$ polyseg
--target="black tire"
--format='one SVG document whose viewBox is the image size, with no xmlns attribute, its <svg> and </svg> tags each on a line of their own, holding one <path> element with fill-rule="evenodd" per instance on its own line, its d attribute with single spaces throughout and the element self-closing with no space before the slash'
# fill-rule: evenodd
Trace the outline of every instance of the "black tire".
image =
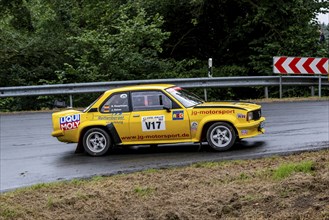
<svg viewBox="0 0 329 220">
<path fill-rule="evenodd" d="M 111 139 L 109 135 L 104 129 L 98 128 L 91 128 L 84 134 L 83 139 L 83 145 L 85 150 L 89 155 L 94 156 L 101 156 L 105 154 L 109 149 L 112 143 L 111 144 Z"/>
<path fill-rule="evenodd" d="M 219 151 L 223 151 L 227 150 L 231 148 L 235 142 L 236 138 L 236 134 L 234 128 L 230 125 L 224 122 L 216 122 L 208 128 L 207 133 L 207 139 L 208 143 L 214 150 Z"/>
<path fill-rule="evenodd" d="M 156 144 L 151 144 L 150 147 L 151 149 L 155 149 L 159 146 Z"/>
</svg>

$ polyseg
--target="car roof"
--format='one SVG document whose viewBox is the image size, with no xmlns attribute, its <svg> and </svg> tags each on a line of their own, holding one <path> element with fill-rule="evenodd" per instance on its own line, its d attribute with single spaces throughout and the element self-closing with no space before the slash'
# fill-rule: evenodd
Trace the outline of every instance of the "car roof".
<svg viewBox="0 0 329 220">
<path fill-rule="evenodd" d="M 108 93 L 121 92 L 126 91 L 130 91 L 147 90 L 161 90 L 169 88 L 174 86 L 176 85 L 170 84 L 143 84 L 141 85 L 136 85 L 121 87 L 116 88 L 105 91 Z"/>
</svg>

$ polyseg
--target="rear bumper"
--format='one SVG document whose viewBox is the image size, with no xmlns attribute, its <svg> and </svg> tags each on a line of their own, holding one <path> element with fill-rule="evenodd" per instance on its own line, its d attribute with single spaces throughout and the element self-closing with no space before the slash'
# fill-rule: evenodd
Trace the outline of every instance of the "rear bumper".
<svg viewBox="0 0 329 220">
<path fill-rule="evenodd" d="M 54 131 L 50 134 L 54 137 L 57 137 L 64 136 L 64 131 L 62 130 L 56 130 L 58 131 Z"/>
</svg>

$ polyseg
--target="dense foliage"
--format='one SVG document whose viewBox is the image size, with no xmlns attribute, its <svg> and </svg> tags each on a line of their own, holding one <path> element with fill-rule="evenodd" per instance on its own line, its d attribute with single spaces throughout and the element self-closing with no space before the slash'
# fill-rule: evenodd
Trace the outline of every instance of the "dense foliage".
<svg viewBox="0 0 329 220">
<path fill-rule="evenodd" d="M 315 19 L 318 12 L 329 12 L 329 2 L 322 0 L 305 0 L 279 1 L 263 0 L 259 1 L 247 0 L 223 0 L 219 1 L 203 0 L 173 0 L 169 1 L 157 0 L 76 0 L 69 1 L 60 0 L 1 0 L 0 5 L 0 86 L 15 86 L 62 83 L 140 79 L 207 76 L 207 58 L 212 57 L 215 65 L 214 76 L 267 75 L 272 74 L 272 57 L 280 55 L 325 57 L 329 53 L 328 42 L 319 43 L 319 27 L 328 31 L 328 26 L 318 24 Z"/>
</svg>

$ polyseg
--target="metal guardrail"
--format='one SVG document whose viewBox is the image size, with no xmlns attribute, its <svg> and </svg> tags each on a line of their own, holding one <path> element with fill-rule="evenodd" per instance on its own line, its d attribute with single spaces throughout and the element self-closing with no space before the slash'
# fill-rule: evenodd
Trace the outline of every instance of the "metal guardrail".
<svg viewBox="0 0 329 220">
<path fill-rule="evenodd" d="M 61 84 L 47 85 L 29 86 L 7 87 L 0 87 L 0 98 L 10 97 L 31 96 L 54 95 L 61 95 L 66 94 L 70 95 L 70 99 L 72 99 L 72 94 L 102 92 L 112 88 L 131 85 L 148 84 L 158 84 L 162 83 L 169 84 L 173 84 L 185 88 L 212 88 L 217 87 L 221 88 L 234 87 L 246 87 L 261 86 L 265 87 L 265 97 L 268 98 L 268 86 L 280 86 L 280 98 L 282 98 L 282 86 L 312 86 L 312 95 L 314 95 L 314 86 L 319 86 L 319 95 L 321 98 L 321 86 L 329 86 L 329 82 L 327 76 L 316 75 L 308 76 L 285 76 L 279 75 L 277 76 L 255 76 L 233 77 L 214 77 L 192 78 L 164 79 L 141 80 L 123 81 L 101 82 L 83 83 Z M 205 91 L 205 99 L 206 97 L 206 89 Z"/>
</svg>

